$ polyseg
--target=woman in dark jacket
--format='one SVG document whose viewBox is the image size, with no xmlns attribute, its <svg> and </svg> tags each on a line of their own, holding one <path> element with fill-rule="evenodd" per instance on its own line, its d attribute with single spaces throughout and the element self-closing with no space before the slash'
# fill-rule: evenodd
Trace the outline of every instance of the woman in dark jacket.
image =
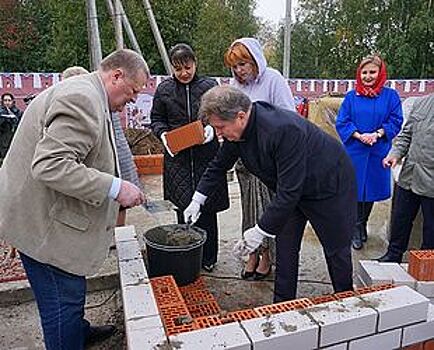
<svg viewBox="0 0 434 350">
<path fill-rule="evenodd" d="M 171 50 L 169 54 L 174 73 L 172 77 L 160 83 L 156 91 L 151 112 L 151 126 L 153 133 L 165 143 L 165 132 L 172 130 L 197 120 L 200 101 L 203 94 L 218 83 L 214 79 L 196 76 L 196 57 L 191 47 L 185 44 L 177 44 Z M 172 202 L 176 207 L 178 223 L 184 223 L 183 212 L 189 204 L 198 183 L 209 162 L 213 159 L 219 147 L 218 141 L 211 126 L 205 126 L 205 140 L 203 144 L 191 147 L 173 155 L 166 145 L 164 157 L 164 171 L 163 175 L 164 191 L 164 198 Z M 202 267 L 206 270 L 211 272 L 217 260 L 218 246 L 217 212 L 227 209 L 229 204 L 226 180 L 216 188 L 212 197 L 201 210 L 202 214 L 196 224 L 207 232 L 207 240 L 204 247 Z"/>
<path fill-rule="evenodd" d="M 1 98 L 0 111 L 0 159 L 4 158 L 8 150 L 14 134 L 23 113 L 16 107 L 15 102 L 15 98 L 11 93 L 7 92 L 7 93 L 2 94 Z"/>
</svg>

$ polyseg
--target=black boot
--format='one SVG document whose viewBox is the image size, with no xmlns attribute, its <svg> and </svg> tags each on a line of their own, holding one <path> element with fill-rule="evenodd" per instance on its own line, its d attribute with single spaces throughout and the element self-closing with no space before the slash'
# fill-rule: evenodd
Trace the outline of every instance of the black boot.
<svg viewBox="0 0 434 350">
<path fill-rule="evenodd" d="M 383 256 L 377 259 L 377 261 L 382 262 L 388 262 L 401 263 L 402 261 L 402 254 L 397 253 L 393 253 L 389 251 L 387 251 Z"/>
<path fill-rule="evenodd" d="M 358 202 L 358 215 L 357 224 L 361 226 L 360 228 L 361 232 L 361 238 L 362 242 L 366 242 L 367 240 L 367 223 L 373 207 L 374 202 Z"/>
<path fill-rule="evenodd" d="M 352 242 L 352 246 L 355 250 L 359 250 L 363 248 L 363 244 L 362 240 L 361 229 L 360 225 L 356 225 L 356 227 L 353 234 Z"/>
<path fill-rule="evenodd" d="M 116 329 L 114 325 L 104 325 L 102 326 L 90 326 L 89 330 L 89 334 L 87 336 L 85 340 L 85 346 L 86 348 L 94 344 L 101 342 L 106 339 L 112 336 L 116 331 Z"/>
</svg>

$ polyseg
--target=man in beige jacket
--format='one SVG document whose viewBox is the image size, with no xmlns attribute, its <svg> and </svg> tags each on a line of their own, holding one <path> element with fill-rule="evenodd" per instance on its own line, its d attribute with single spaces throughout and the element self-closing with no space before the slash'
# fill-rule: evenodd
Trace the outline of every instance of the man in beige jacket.
<svg viewBox="0 0 434 350">
<path fill-rule="evenodd" d="M 110 113 L 122 110 L 127 102 L 133 102 L 149 77 L 148 67 L 142 57 L 130 50 L 119 50 L 106 57 L 96 72 L 72 78 L 55 85 L 38 95 L 27 108 L 0 171 L 0 237 L 18 249 L 38 306 L 47 350 L 61 350 L 65 349 L 78 350 L 113 333 L 113 326 L 91 327 L 84 317 L 86 285 L 85 276 L 96 273 L 106 257 L 116 221 L 119 205 L 130 207 L 142 204 L 145 198 L 140 189 L 132 183 L 120 179 L 117 154 L 111 122 Z"/>
</svg>

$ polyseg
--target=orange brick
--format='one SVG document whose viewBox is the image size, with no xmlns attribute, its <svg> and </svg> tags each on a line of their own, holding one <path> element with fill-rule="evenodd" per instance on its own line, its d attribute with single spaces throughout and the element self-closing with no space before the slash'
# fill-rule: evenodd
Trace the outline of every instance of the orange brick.
<svg viewBox="0 0 434 350">
<path fill-rule="evenodd" d="M 377 285 L 374 285 L 366 287 L 363 287 L 355 290 L 355 294 L 357 295 L 361 295 L 371 293 L 378 291 L 380 291 L 390 289 L 396 287 L 392 284 L 381 284 Z"/>
<path fill-rule="evenodd" d="M 340 300 L 340 298 L 336 297 L 337 296 L 330 294 L 326 294 L 328 295 L 322 295 L 311 298 L 310 297 L 310 302 L 311 300 L 312 304 L 316 305 L 332 301 Z"/>
<path fill-rule="evenodd" d="M 353 291 L 346 291 L 342 292 L 339 292 L 334 294 L 334 297 L 341 300 L 342 299 L 343 299 L 355 296 L 357 294 Z"/>
<path fill-rule="evenodd" d="M 160 307 L 160 315 L 162 319 L 167 335 L 171 335 L 189 331 L 196 329 L 195 326 L 194 320 L 191 316 L 185 304 L 173 304 L 169 305 Z"/>
<path fill-rule="evenodd" d="M 206 317 L 201 317 L 195 318 L 194 322 L 195 324 L 196 329 L 208 328 L 221 325 L 223 324 L 221 321 L 220 317 L 216 316 L 204 316 Z"/>
<path fill-rule="evenodd" d="M 194 290 L 187 292 L 183 293 L 183 297 L 187 305 L 200 303 L 216 301 L 215 298 L 208 290 L 204 289 L 205 290 Z"/>
<path fill-rule="evenodd" d="M 173 277 L 174 276 L 169 276 L 155 277 L 150 280 L 153 291 L 159 308 L 167 305 L 176 304 L 186 304 L 181 294 Z"/>
<path fill-rule="evenodd" d="M 426 341 L 424 344 L 423 350 L 434 350 L 434 339 L 432 340 Z"/>
<path fill-rule="evenodd" d="M 197 290 L 204 290 L 207 288 L 204 280 L 202 276 L 199 277 L 199 278 L 194 281 L 194 282 L 184 286 L 179 287 L 181 294 L 188 293 L 186 292 Z"/>
<path fill-rule="evenodd" d="M 420 343 L 415 344 L 402 348 L 405 350 L 424 350 L 424 343 L 422 342 Z"/>
<path fill-rule="evenodd" d="M 204 131 L 202 122 L 199 120 L 194 122 L 187 124 L 176 129 L 170 131 L 166 133 L 166 138 L 170 149 L 173 153 L 177 153 L 180 151 L 196 145 L 202 144 L 204 140 Z"/>
<path fill-rule="evenodd" d="M 434 281 L 434 250 L 413 250 L 409 252 L 409 266 L 408 271 L 411 276 L 420 281 Z"/>
<path fill-rule="evenodd" d="M 305 307 L 314 306 L 310 299 L 304 298 L 300 298 L 302 299 L 298 299 L 279 303 L 261 306 L 253 309 L 258 315 L 263 316 L 267 316 L 271 314 L 274 314 L 293 310 L 302 309 L 307 308 Z"/>
<path fill-rule="evenodd" d="M 205 302 L 194 304 L 188 304 L 187 307 L 192 317 L 195 318 L 214 315 L 220 314 L 221 310 L 217 302 L 216 301 L 212 301 L 210 302 Z"/>
<path fill-rule="evenodd" d="M 224 321 L 227 319 L 231 320 L 231 322 L 238 321 L 242 321 L 260 317 L 260 315 L 253 309 L 244 309 L 246 310 L 241 310 L 237 311 L 229 312 L 223 317 L 221 317 L 223 323 L 229 323 Z"/>
</svg>

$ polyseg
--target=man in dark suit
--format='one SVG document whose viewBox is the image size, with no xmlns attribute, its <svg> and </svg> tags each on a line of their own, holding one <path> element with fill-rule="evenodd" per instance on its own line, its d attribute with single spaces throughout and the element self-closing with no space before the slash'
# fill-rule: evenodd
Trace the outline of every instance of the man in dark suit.
<svg viewBox="0 0 434 350">
<path fill-rule="evenodd" d="M 350 160 L 340 143 L 317 127 L 294 112 L 278 108 L 264 102 L 251 102 L 247 95 L 230 86 L 212 88 L 202 98 L 200 115 L 215 128 L 216 134 L 224 139 L 221 149 L 202 177 L 191 203 L 184 213 L 186 221 L 196 221 L 200 213 L 200 208 L 216 186 L 225 176 L 239 157 L 248 170 L 255 175 L 276 194 L 255 227 L 244 232 L 244 238 L 235 246 L 234 251 L 239 257 L 253 252 L 260 246 L 264 237 L 276 237 L 276 272 L 274 296 L 274 302 L 294 299 L 296 295 L 300 246 L 305 226 L 309 220 L 322 243 L 334 291 L 352 290 L 351 233 L 356 221 L 356 187 L 354 171 Z"/>
</svg>

